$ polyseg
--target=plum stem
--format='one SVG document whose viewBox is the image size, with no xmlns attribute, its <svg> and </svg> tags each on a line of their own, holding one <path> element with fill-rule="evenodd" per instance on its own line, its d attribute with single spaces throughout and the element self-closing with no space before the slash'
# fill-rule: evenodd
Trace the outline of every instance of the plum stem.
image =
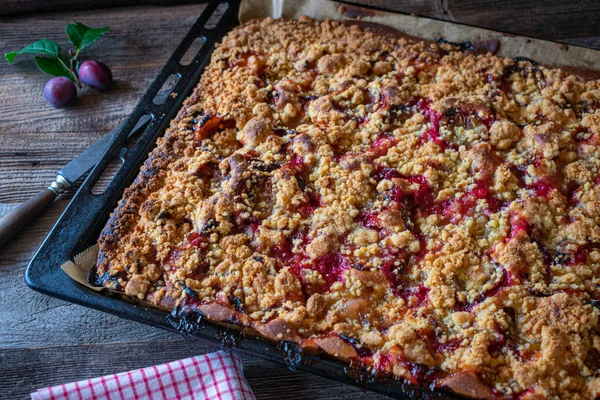
<svg viewBox="0 0 600 400">
<path fill-rule="evenodd" d="M 74 81 L 78 88 L 82 89 L 82 86 L 77 73 L 73 67 L 73 62 L 77 55 L 79 51 L 75 54 L 75 58 L 74 57 L 70 57 L 70 59 L 69 66 L 67 66 L 61 58 L 58 58 L 59 62 L 63 65 L 65 69 L 67 69 L 70 73 Z"/>
</svg>

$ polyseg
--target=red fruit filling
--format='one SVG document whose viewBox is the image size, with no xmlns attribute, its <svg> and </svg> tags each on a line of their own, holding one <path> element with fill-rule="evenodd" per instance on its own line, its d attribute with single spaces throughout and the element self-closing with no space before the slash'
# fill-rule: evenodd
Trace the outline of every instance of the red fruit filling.
<svg viewBox="0 0 600 400">
<path fill-rule="evenodd" d="M 409 303 L 411 297 L 417 299 L 411 305 L 411 307 L 416 308 L 420 307 L 426 304 L 429 300 L 428 295 L 430 289 L 422 285 L 414 287 L 407 287 L 402 275 L 407 272 L 402 271 L 402 267 L 395 267 L 393 261 L 389 261 L 382 266 L 381 270 L 385 275 L 389 282 L 393 293 L 402 298 L 408 303 Z"/>
<path fill-rule="evenodd" d="M 201 248 L 199 247 L 204 247 L 205 244 L 209 243 L 209 237 L 196 232 L 192 232 L 188 234 L 187 239 L 191 246 Z"/>
<path fill-rule="evenodd" d="M 232 128 L 236 126 L 235 120 L 231 119 L 225 120 L 222 116 L 216 115 L 207 115 L 209 114 L 201 116 L 203 117 L 199 120 L 194 120 L 193 128 L 196 133 L 195 140 L 199 142 L 201 140 L 209 137 L 219 129 L 225 129 Z"/>
<path fill-rule="evenodd" d="M 341 281 L 343 272 L 351 267 L 348 261 L 343 255 L 336 253 L 330 253 L 312 260 L 306 260 L 304 263 L 300 262 L 297 263 L 291 268 L 295 275 L 302 279 L 302 271 L 306 269 L 314 270 L 319 272 L 325 281 L 325 285 L 320 289 L 323 291 L 328 291 L 333 283 Z"/>
<path fill-rule="evenodd" d="M 548 197 L 552 190 L 557 189 L 557 187 L 550 179 L 546 177 L 542 177 L 528 187 L 535 191 L 536 196 L 541 197 Z"/>
<path fill-rule="evenodd" d="M 510 219 L 511 230 L 510 232 L 509 239 L 515 238 L 521 231 L 523 231 L 528 234 L 529 225 L 527 221 L 523 216 L 517 214 L 513 214 Z"/>
<path fill-rule="evenodd" d="M 302 217 L 307 217 L 314 214 L 315 210 L 321 206 L 320 196 L 316 193 L 309 192 L 311 193 L 306 194 L 307 202 L 297 208 L 297 212 L 298 211 Z"/>
<path fill-rule="evenodd" d="M 304 251 L 296 253 L 292 252 L 292 239 L 286 239 L 280 245 L 272 247 L 270 252 L 272 257 L 277 258 L 279 267 L 289 266 L 294 274 L 304 283 L 303 270 L 311 270 L 318 271 L 326 283 L 320 287 L 320 292 L 328 291 L 335 282 L 342 281 L 344 271 L 351 267 L 349 262 L 346 257 L 338 253 L 330 253 L 312 260 L 307 257 Z M 306 246 L 310 241 L 307 235 L 297 235 L 294 237 L 302 240 L 301 247 Z"/>
<path fill-rule="evenodd" d="M 443 149 L 445 149 L 449 147 L 448 143 L 443 140 L 440 136 L 439 130 L 440 122 L 442 118 L 442 114 L 432 109 L 429 100 L 421 100 L 418 104 L 420 110 L 424 115 L 426 119 L 430 122 L 432 126 L 426 130 L 423 134 L 421 138 L 422 141 L 432 141 L 438 145 Z"/>
<path fill-rule="evenodd" d="M 380 157 L 386 155 L 391 148 L 397 144 L 398 140 L 394 138 L 390 135 L 386 133 L 382 133 L 373 143 L 370 148 L 369 151 L 375 154 L 376 157 Z"/>
<path fill-rule="evenodd" d="M 423 175 L 409 176 L 403 176 L 396 170 L 392 168 L 378 168 L 373 176 L 374 179 L 378 181 L 385 179 L 391 180 L 394 178 L 406 179 L 410 184 L 417 184 L 417 188 L 407 192 L 397 186 L 393 187 L 390 192 L 390 196 L 391 200 L 402 203 L 414 211 L 418 211 L 423 216 L 434 214 L 442 215 L 449 218 L 454 222 L 459 221 L 463 216 L 468 215 L 470 211 L 474 208 L 478 200 L 485 200 L 487 205 L 487 209 L 489 213 L 495 213 L 508 204 L 499 200 L 493 196 L 489 182 L 485 180 L 481 180 L 476 183 L 476 187 L 466 192 L 459 198 L 451 199 L 441 202 L 435 202 L 427 180 Z"/>
<path fill-rule="evenodd" d="M 567 263 L 570 266 L 583 264 L 587 262 L 587 251 L 585 248 L 581 248 L 576 251 L 576 252 L 572 254 Z"/>
<path fill-rule="evenodd" d="M 496 117 L 492 115 L 485 115 L 487 116 L 479 117 L 479 120 L 489 131 L 491 127 L 496 120 Z"/>
<path fill-rule="evenodd" d="M 379 229 L 381 226 L 381 222 L 378 217 L 379 213 L 370 212 L 366 212 L 359 215 L 358 219 L 359 221 L 365 228 L 370 229 Z"/>
<path fill-rule="evenodd" d="M 254 55 L 254 56 L 258 56 L 258 53 L 254 51 L 247 51 L 239 54 L 237 58 L 234 60 L 229 61 L 229 67 L 232 68 L 236 66 L 243 67 L 247 66 L 249 58 Z"/>
<path fill-rule="evenodd" d="M 288 163 L 284 165 L 284 168 L 288 168 L 292 170 L 295 174 L 299 174 L 303 173 L 306 167 L 305 163 L 303 158 L 294 153 L 291 159 Z"/>
</svg>

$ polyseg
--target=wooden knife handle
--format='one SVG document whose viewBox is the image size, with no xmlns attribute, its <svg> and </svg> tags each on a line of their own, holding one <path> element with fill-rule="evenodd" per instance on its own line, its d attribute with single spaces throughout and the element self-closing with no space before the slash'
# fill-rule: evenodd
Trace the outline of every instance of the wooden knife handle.
<svg viewBox="0 0 600 400">
<path fill-rule="evenodd" d="M 12 210 L 0 220 L 0 246 L 2 246 L 11 239 L 51 204 L 57 196 L 55 192 L 49 188 L 43 190 L 36 195 Z"/>
</svg>

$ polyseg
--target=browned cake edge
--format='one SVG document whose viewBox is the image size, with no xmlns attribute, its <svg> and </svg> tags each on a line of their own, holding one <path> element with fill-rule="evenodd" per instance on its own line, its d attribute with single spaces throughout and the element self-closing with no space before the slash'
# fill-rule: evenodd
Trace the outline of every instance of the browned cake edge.
<svg viewBox="0 0 600 400">
<path fill-rule="evenodd" d="M 135 221 L 140 207 L 152 191 L 162 183 L 168 166 L 175 158 L 172 149 L 177 143 L 177 138 L 173 133 L 181 119 L 195 113 L 200 114 L 200 110 L 189 111 L 201 95 L 196 89 L 185 102 L 163 137 L 159 138 L 157 145 L 141 168 L 140 172 L 131 186 L 124 191 L 122 198 L 103 229 L 98 240 L 99 248 L 97 263 L 93 268 L 99 270 L 102 265 L 106 271 L 110 262 L 106 254 L 111 252 L 119 240 Z M 323 354 L 350 364 L 358 355 L 357 350 L 336 333 L 331 333 L 327 336 L 315 338 L 302 338 L 295 329 L 283 319 L 278 317 L 266 323 L 261 323 L 234 309 L 230 304 L 226 305 L 220 304 L 218 300 L 211 303 L 193 306 L 208 320 L 219 323 L 239 325 L 244 328 L 244 333 L 272 342 L 290 341 L 296 343 L 308 354 Z M 457 372 L 444 379 L 441 385 L 458 394 L 473 398 L 488 398 L 492 396 L 491 388 L 482 382 L 476 375 L 466 372 Z M 381 24 L 363 21 L 347 21 L 340 21 L 348 25 L 354 25 L 382 36 L 390 35 L 430 43 L 434 42 L 405 34 L 394 28 Z M 571 75 L 575 75 L 585 81 L 600 78 L 600 71 L 566 66 L 550 66 L 554 68 L 559 68 Z M 156 305 L 151 303 L 152 299 L 148 297 L 143 302 L 145 306 L 171 311 L 176 305 L 176 299 L 166 295 Z M 99 282 L 110 280 L 110 276 L 99 276 Z"/>
</svg>

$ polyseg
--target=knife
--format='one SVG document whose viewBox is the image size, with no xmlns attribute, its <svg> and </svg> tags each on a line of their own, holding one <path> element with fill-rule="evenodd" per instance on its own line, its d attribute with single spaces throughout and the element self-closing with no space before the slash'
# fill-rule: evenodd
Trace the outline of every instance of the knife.
<svg viewBox="0 0 600 400">
<path fill-rule="evenodd" d="M 58 195 L 62 193 L 67 189 L 74 187 L 75 183 L 96 165 L 119 130 L 122 125 L 120 125 L 104 135 L 97 141 L 59 171 L 54 181 L 50 186 L 20 205 L 13 209 L 0 220 L 0 248 L 34 219 L 38 216 L 55 200 Z M 132 136 L 144 129 L 151 120 L 150 115 L 146 114 L 140 118 L 128 137 Z M 161 97 L 160 93 L 157 97 L 157 99 Z"/>
</svg>

